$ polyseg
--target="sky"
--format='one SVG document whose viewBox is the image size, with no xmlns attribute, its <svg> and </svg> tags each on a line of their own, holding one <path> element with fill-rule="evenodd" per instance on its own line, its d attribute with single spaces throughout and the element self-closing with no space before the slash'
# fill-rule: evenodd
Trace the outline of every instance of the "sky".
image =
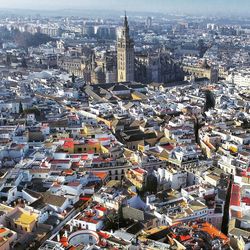
<svg viewBox="0 0 250 250">
<path fill-rule="evenodd" d="M 39 10 L 46 10 L 69 9 L 96 9 L 114 10 L 125 11 L 123 10 L 131 11 L 166 12 L 197 13 L 217 13 L 240 14 L 238 13 L 250 14 L 250 0 L 0 0 L 0 8 L 32 9 Z"/>
</svg>

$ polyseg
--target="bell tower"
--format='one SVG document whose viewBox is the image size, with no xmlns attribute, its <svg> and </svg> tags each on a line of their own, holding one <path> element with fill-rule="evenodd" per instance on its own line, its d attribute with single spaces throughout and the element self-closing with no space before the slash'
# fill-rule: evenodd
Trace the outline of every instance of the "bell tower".
<svg viewBox="0 0 250 250">
<path fill-rule="evenodd" d="M 118 75 L 117 76 L 118 82 L 123 82 L 134 81 L 134 43 L 133 39 L 130 38 L 128 21 L 127 16 L 125 11 L 125 13 L 124 24 L 122 28 L 120 37 L 118 37 L 117 44 L 117 66 L 118 72 L 117 70 Z"/>
</svg>

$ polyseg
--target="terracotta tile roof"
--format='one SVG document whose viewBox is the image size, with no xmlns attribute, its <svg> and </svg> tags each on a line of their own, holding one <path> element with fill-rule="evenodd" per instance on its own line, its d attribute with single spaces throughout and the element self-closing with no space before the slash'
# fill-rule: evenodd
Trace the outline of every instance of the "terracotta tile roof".
<svg viewBox="0 0 250 250">
<path fill-rule="evenodd" d="M 63 246 L 64 247 L 68 247 L 69 243 L 68 245 L 68 238 L 64 237 L 61 237 L 60 242 Z"/>
<path fill-rule="evenodd" d="M 51 160 L 50 163 L 53 164 L 65 164 L 70 163 L 70 159 L 53 159 L 55 160 Z"/>
<path fill-rule="evenodd" d="M 79 200 L 88 201 L 92 198 L 85 196 L 79 198 L 81 199 Z"/>
<path fill-rule="evenodd" d="M 94 209 L 102 211 L 103 212 L 107 211 L 107 208 L 104 207 L 100 205 L 98 205 L 94 207 L 96 208 Z"/>
<path fill-rule="evenodd" d="M 232 187 L 231 196 L 230 205 L 233 206 L 240 206 L 241 202 L 241 196 L 240 191 L 241 193 L 240 186 L 236 184 L 233 184 Z"/>
<path fill-rule="evenodd" d="M 80 220 L 90 223 L 95 224 L 99 223 L 98 222 L 98 221 L 91 218 L 86 217 L 82 217 Z"/>
<path fill-rule="evenodd" d="M 108 173 L 103 171 L 104 172 L 95 171 L 91 172 L 96 176 L 102 180 L 103 180 L 107 177 Z"/>
<path fill-rule="evenodd" d="M 74 142 L 72 141 L 65 141 L 63 145 L 63 148 L 66 148 L 64 149 L 69 148 L 74 148 Z"/>
<path fill-rule="evenodd" d="M 5 231 L 6 233 L 6 229 L 4 228 L 0 228 L 0 234 L 4 233 Z"/>
<path fill-rule="evenodd" d="M 28 171 L 32 174 L 37 173 L 48 173 L 51 171 L 48 169 L 43 169 L 39 168 L 41 169 L 31 169 Z"/>
<path fill-rule="evenodd" d="M 137 169 L 133 169 L 133 171 L 138 172 L 136 173 L 142 174 L 146 173 L 146 171 L 140 168 L 135 168 Z"/>
<path fill-rule="evenodd" d="M 74 182 L 67 183 L 69 184 L 66 186 L 76 187 L 80 185 L 80 182 L 76 181 Z"/>
</svg>

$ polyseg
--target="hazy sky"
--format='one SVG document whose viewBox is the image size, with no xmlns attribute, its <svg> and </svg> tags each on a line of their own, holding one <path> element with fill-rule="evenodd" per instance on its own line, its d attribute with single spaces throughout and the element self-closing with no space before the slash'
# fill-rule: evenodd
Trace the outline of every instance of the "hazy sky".
<svg viewBox="0 0 250 250">
<path fill-rule="evenodd" d="M 250 13 L 250 0 L 0 0 L 0 8 L 12 8 L 35 9 L 45 10 L 52 9 L 63 9 L 67 8 L 74 9 L 93 9 L 118 10 L 122 11 L 126 9 L 126 10 L 131 11 L 152 11 L 169 12 L 173 11 L 184 12 L 212 12 L 237 13 L 241 12 L 246 13 Z"/>
</svg>

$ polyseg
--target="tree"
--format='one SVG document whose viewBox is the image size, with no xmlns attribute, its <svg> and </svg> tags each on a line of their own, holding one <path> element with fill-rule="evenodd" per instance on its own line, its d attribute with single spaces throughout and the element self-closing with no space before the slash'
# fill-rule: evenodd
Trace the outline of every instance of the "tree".
<svg viewBox="0 0 250 250">
<path fill-rule="evenodd" d="M 230 214 L 229 216 L 230 206 L 231 195 L 233 180 L 233 175 L 230 175 L 230 177 L 228 181 L 228 185 L 226 198 L 225 200 L 224 211 L 222 221 L 221 231 L 226 235 L 228 234 L 229 224 Z"/>
<path fill-rule="evenodd" d="M 6 63 L 9 67 L 11 64 L 11 57 L 10 53 L 7 53 L 6 58 Z"/>
<path fill-rule="evenodd" d="M 246 118 L 244 118 L 242 122 L 242 128 L 247 129 L 249 129 L 250 127 L 250 121 Z"/>
<path fill-rule="evenodd" d="M 24 68 L 27 68 L 27 63 L 25 58 L 23 57 L 21 62 L 21 66 Z"/>
<path fill-rule="evenodd" d="M 208 48 L 208 47 L 205 43 L 203 39 L 199 39 L 198 41 L 198 45 L 199 55 L 201 59 L 207 50 Z"/>
<path fill-rule="evenodd" d="M 194 129 L 195 139 L 196 143 L 200 144 L 199 132 L 200 128 L 204 125 L 200 123 L 198 118 L 195 114 L 193 118 L 194 120 Z"/>
<path fill-rule="evenodd" d="M 73 72 L 71 78 L 72 79 L 72 83 L 75 83 L 76 77 Z"/>
<path fill-rule="evenodd" d="M 42 44 L 44 44 L 51 41 L 55 41 L 51 37 L 45 34 L 39 33 L 32 34 L 28 32 L 21 32 L 17 30 L 18 31 L 14 31 L 12 35 L 15 42 L 19 47 L 25 48 L 32 47 L 36 47 Z"/>
<path fill-rule="evenodd" d="M 115 230 L 120 228 L 125 222 L 123 215 L 122 209 L 122 205 L 121 204 L 117 212 L 113 212 L 109 213 L 106 217 L 105 224 L 105 229 L 108 230 Z"/>
<path fill-rule="evenodd" d="M 148 175 L 146 182 L 146 186 L 145 191 L 147 191 L 151 193 L 156 193 L 157 191 L 158 184 L 157 177 L 152 174 Z"/>
<path fill-rule="evenodd" d="M 23 106 L 20 100 L 19 107 L 19 113 L 22 114 L 23 114 L 24 110 L 23 111 Z"/>
<path fill-rule="evenodd" d="M 214 108 L 215 106 L 215 99 L 213 94 L 210 90 L 206 90 L 205 92 L 205 96 L 206 102 L 205 100 L 204 110 L 205 112 L 209 110 Z"/>
<path fill-rule="evenodd" d="M 32 107 L 32 108 L 27 109 L 24 111 L 22 112 L 27 115 L 28 114 L 35 114 L 36 119 L 39 119 L 37 120 L 41 119 L 43 113 L 37 108 L 36 107 Z"/>
</svg>

